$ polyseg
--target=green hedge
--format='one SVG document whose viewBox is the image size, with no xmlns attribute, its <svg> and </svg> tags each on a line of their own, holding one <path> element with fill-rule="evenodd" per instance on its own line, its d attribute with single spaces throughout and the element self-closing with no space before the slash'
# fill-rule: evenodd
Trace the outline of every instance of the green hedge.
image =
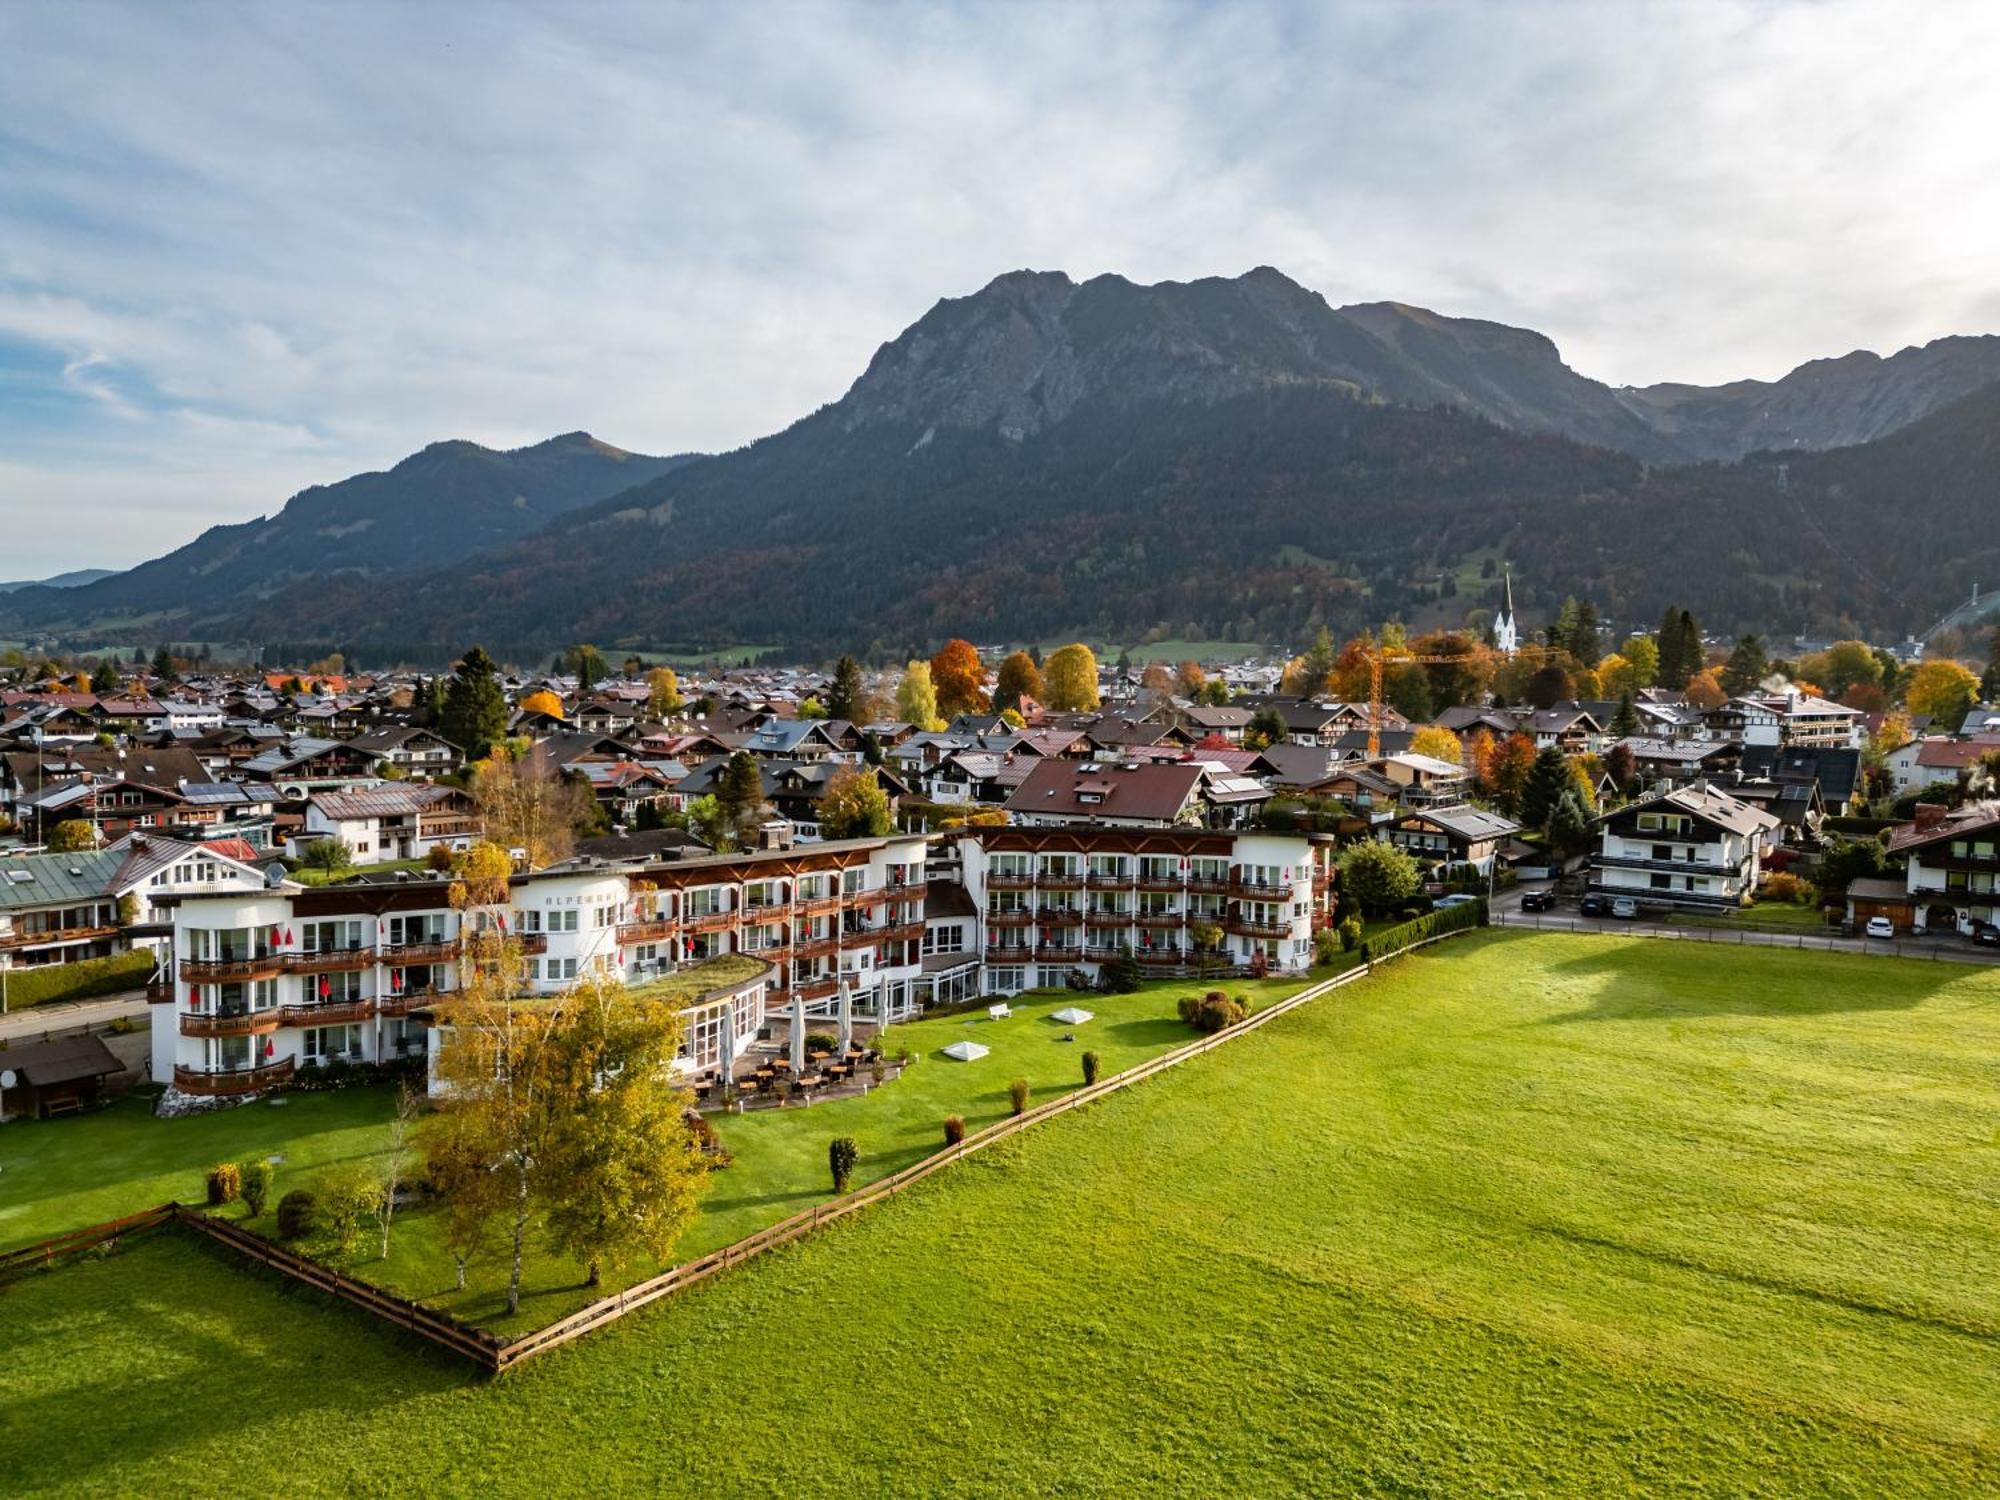
<svg viewBox="0 0 2000 1500">
<path fill-rule="evenodd" d="M 1379 932 L 1364 940 L 1359 949 L 1362 962 L 1369 962 L 1396 953 L 1434 936 L 1488 925 L 1487 901 L 1482 897 L 1472 902 L 1434 911 L 1414 920 Z"/>
<path fill-rule="evenodd" d="M 1884 830 L 1898 826 L 1898 819 L 1854 816 L 1830 816 L 1824 820 L 1823 829 L 1833 832 L 1870 837 L 1878 835 Z"/>
<path fill-rule="evenodd" d="M 46 1003 L 89 998 L 144 986 L 155 968 L 154 956 L 150 951 L 136 950 L 126 953 L 74 962 L 8 970 L 6 978 L 6 1002 L 10 1011 Z"/>
</svg>

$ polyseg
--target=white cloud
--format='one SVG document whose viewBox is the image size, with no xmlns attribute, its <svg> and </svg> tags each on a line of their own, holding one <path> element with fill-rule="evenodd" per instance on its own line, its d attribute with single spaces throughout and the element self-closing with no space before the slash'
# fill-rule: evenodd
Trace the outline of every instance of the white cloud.
<svg viewBox="0 0 2000 1500">
<path fill-rule="evenodd" d="M 42 350 L 74 383 L 75 413 L 0 424 L 10 450 L 0 489 L 14 573 L 147 556 L 186 539 L 191 523 L 270 511 L 294 488 L 384 464 L 440 436 L 514 445 L 574 427 L 650 452 L 735 446 L 838 396 L 874 350 L 934 302 L 1019 265 L 1175 279 L 1274 264 L 1339 301 L 1390 297 L 1541 328 L 1579 369 L 1616 381 L 1774 376 L 1804 358 L 1993 327 L 1990 267 L 2000 261 L 2000 120 L 1984 66 L 2000 42 L 2000 11 L 1977 5 L 1828 4 L 1296 6 L 483 6 L 11 7 L 0 11 L 0 344 Z M 103 519 L 101 529 L 19 525 L 49 513 Z"/>
</svg>

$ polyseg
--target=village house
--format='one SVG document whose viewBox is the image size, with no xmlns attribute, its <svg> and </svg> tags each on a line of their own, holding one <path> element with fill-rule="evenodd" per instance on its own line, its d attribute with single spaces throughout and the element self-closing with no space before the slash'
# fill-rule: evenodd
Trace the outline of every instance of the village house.
<svg viewBox="0 0 2000 1500">
<path fill-rule="evenodd" d="M 1734 909 L 1744 904 L 1760 884 L 1764 854 L 1774 845 L 1780 824 L 1775 817 L 1706 783 L 1696 782 L 1645 798 L 1597 817 L 1598 846 L 1591 856 L 1589 889 L 1615 897 L 1628 896 L 1646 902 L 1702 908 Z"/>
<path fill-rule="evenodd" d="M 1909 925 L 1919 932 L 1952 932 L 1969 935 L 1980 925 L 2000 923 L 2000 800 L 1988 799 L 1949 808 L 1936 804 L 1918 804 L 1914 820 L 1891 831 L 1887 846 L 1889 855 L 1906 859 L 1905 885 Z"/>
<path fill-rule="evenodd" d="M 417 783 L 389 783 L 362 790 L 314 794 L 307 802 L 302 829 L 292 838 L 290 852 L 298 858 L 312 842 L 332 838 L 345 842 L 357 866 L 425 858 L 435 849 L 462 850 L 481 838 L 484 824 L 470 795 L 455 788 Z"/>
</svg>

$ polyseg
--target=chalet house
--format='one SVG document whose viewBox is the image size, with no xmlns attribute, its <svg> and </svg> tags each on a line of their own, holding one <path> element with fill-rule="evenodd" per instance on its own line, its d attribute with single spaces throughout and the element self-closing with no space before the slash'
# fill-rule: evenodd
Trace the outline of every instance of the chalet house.
<svg viewBox="0 0 2000 1500">
<path fill-rule="evenodd" d="M 1203 771 L 1193 765 L 1049 760 L 1038 762 L 1004 806 L 1011 822 L 1032 828 L 1090 823 L 1119 827 L 1199 826 L 1202 820 Z"/>
<path fill-rule="evenodd" d="M 74 853 L 0 854 L 0 968 L 22 968 L 108 956 L 132 947 L 134 936 L 155 920 L 154 901 L 167 896 L 197 890 L 256 890 L 265 886 L 263 874 L 235 852 L 178 840 L 134 835 L 108 848 Z"/>
<path fill-rule="evenodd" d="M 1610 896 L 1633 896 L 1643 901 L 1710 909 L 1733 909 L 1742 905 L 1760 884 L 1763 856 L 1774 842 L 1779 825 L 1775 817 L 1710 785 L 1698 782 L 1634 802 L 1597 818 L 1599 845 L 1591 857 L 1590 889 Z"/>
<path fill-rule="evenodd" d="M 1614 742 L 1628 748 L 1633 756 L 1635 774 L 1642 783 L 1682 783 L 1719 776 L 1735 766 L 1739 757 L 1739 747 L 1731 743 L 1712 741 L 1671 740 L 1634 736 Z"/>
<path fill-rule="evenodd" d="M 687 768 L 671 762 L 656 766 L 628 760 L 610 762 L 584 761 L 573 764 L 572 772 L 588 782 L 596 799 L 614 822 L 630 824 L 635 821 L 642 807 L 663 805 L 678 783 L 687 778 Z"/>
<path fill-rule="evenodd" d="M 570 716 L 569 722 L 577 728 L 598 734 L 621 734 L 639 723 L 645 717 L 645 705 L 600 697 L 578 706 Z"/>
<path fill-rule="evenodd" d="M 162 828 L 174 824 L 200 824 L 220 821 L 220 814 L 192 805 L 180 791 L 128 779 L 90 777 L 54 785 L 20 799 L 16 808 L 23 826 L 42 842 L 63 822 L 79 820 L 94 824 L 102 842 L 136 830 Z"/>
<path fill-rule="evenodd" d="M 1462 805 L 1440 805 L 1424 807 L 1407 807 L 1394 813 L 1388 823 L 1375 829 L 1375 838 L 1400 846 L 1423 864 L 1447 866 L 1471 865 L 1482 875 L 1490 874 L 1497 854 L 1522 830 L 1520 824 L 1497 813 Z"/>
<path fill-rule="evenodd" d="M 369 787 L 379 782 L 379 755 L 355 744 L 308 737 L 295 737 L 244 762 L 239 770 L 246 779 L 263 781 L 278 787 L 285 798 L 296 801 L 318 792 L 349 790 Z"/>
<path fill-rule="evenodd" d="M 1463 800 L 1469 781 L 1469 774 L 1460 764 L 1409 752 L 1385 756 L 1369 764 L 1369 768 L 1397 787 L 1397 799 L 1409 806 L 1450 804 Z"/>
<path fill-rule="evenodd" d="M 1919 804 L 1914 821 L 1893 829 L 1887 844 L 1889 855 L 1907 859 L 1906 888 L 1912 923 L 1917 931 L 1951 931 L 1969 935 L 1977 923 L 2000 923 L 2000 800 L 1981 800 L 1950 809 L 1934 804 Z"/>
<path fill-rule="evenodd" d="M 340 839 L 347 844 L 357 865 L 425 858 L 435 848 L 463 849 L 480 839 L 484 825 L 470 796 L 455 788 L 415 783 L 391 783 L 360 790 L 314 794 L 307 803 L 302 829 L 291 839 L 291 852 L 296 858 L 308 844 L 320 839 Z"/>
<path fill-rule="evenodd" d="M 1310 746 L 1333 746 L 1343 734 L 1355 729 L 1366 730 L 1368 722 L 1368 705 L 1364 703 L 1282 702 L 1276 705 L 1279 715 L 1284 721 L 1287 739 L 1294 744 Z M 1408 728 L 1408 721 L 1393 709 L 1383 708 L 1383 727 L 1400 729 Z"/>
<path fill-rule="evenodd" d="M 741 748 L 756 756 L 802 760 L 827 760 L 839 763 L 858 764 L 863 760 L 861 734 L 853 725 L 845 721 L 823 720 L 772 719 L 757 726 L 747 737 Z"/>
<path fill-rule="evenodd" d="M 464 761 L 464 752 L 430 728 L 407 726 L 377 730 L 357 737 L 350 743 L 355 747 L 378 756 L 381 763 L 395 766 L 412 776 L 433 779 L 450 774 Z"/>
<path fill-rule="evenodd" d="M 1987 733 L 1975 736 L 1928 736 L 1915 739 L 1889 753 L 1884 761 L 1897 794 L 1906 794 L 1936 783 L 1953 782 L 1984 755 L 2000 752 L 2000 734 Z"/>
<path fill-rule="evenodd" d="M 1526 710 L 1517 715 L 1518 728 L 1533 739 L 1538 749 L 1553 747 L 1560 749 L 1565 755 L 1586 754 L 1601 745 L 1605 737 L 1604 726 L 1584 708 L 1573 705 L 1542 710 Z"/>
<path fill-rule="evenodd" d="M 1745 746 L 1738 767 L 1746 780 L 1767 780 L 1785 784 L 1816 783 L 1819 798 L 1828 814 L 1841 815 L 1858 812 L 1866 800 L 1861 750 L 1846 746 L 1835 747 L 1793 743 L 1783 746 Z"/>
</svg>

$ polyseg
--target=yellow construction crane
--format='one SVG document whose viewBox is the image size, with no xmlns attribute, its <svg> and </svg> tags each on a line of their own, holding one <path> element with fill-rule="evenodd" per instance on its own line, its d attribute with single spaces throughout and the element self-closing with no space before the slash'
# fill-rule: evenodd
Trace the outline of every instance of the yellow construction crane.
<svg viewBox="0 0 2000 1500">
<path fill-rule="evenodd" d="M 1370 686 L 1368 718 L 1367 760 L 1379 758 L 1382 714 L 1382 682 L 1384 665 L 1465 663 L 1472 659 L 1468 654 L 1418 654 L 1401 647 L 1385 647 L 1374 650 L 1363 650 L 1369 662 Z M 1558 654 L 1551 648 L 1534 645 L 1523 645 L 1516 648 L 1509 659 L 1538 659 Z"/>
</svg>

